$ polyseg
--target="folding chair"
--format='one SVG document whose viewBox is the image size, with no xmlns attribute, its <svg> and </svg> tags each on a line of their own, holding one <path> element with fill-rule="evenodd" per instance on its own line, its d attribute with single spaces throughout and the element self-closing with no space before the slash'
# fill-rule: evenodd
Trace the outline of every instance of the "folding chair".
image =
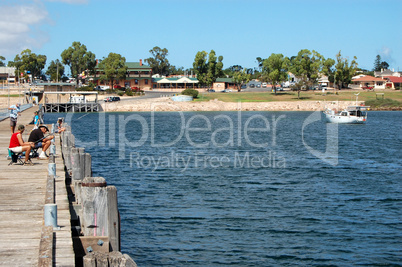
<svg viewBox="0 0 402 267">
<path fill-rule="evenodd" d="M 30 151 L 29 159 L 35 158 L 39 157 L 39 153 L 36 151 L 40 148 L 39 147 L 37 148 L 31 148 L 31 153 Z"/>
<path fill-rule="evenodd" d="M 11 158 L 11 160 L 9 164 L 7 165 L 13 165 L 11 164 L 17 163 L 24 164 L 24 163 L 21 158 L 22 158 L 22 156 L 23 152 L 17 153 L 14 152 L 9 149 L 8 148 L 9 155 Z"/>
</svg>

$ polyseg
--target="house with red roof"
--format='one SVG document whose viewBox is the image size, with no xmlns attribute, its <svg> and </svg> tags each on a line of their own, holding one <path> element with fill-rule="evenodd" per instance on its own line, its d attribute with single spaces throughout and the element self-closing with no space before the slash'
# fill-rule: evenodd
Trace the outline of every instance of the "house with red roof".
<svg viewBox="0 0 402 267">
<path fill-rule="evenodd" d="M 387 88 L 396 89 L 402 89 L 401 87 L 402 81 L 402 77 L 390 76 L 385 76 L 383 77 L 386 81 L 385 87 Z"/>
<path fill-rule="evenodd" d="M 374 77 L 369 75 L 368 75 L 358 78 L 352 80 L 352 83 L 359 86 L 362 89 L 383 89 L 387 88 L 385 86 L 386 80 L 381 78 Z"/>
</svg>

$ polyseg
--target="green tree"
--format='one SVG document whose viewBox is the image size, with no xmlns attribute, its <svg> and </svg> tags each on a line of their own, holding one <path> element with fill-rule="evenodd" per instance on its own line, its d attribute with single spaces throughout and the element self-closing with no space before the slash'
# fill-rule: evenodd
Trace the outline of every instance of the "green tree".
<svg viewBox="0 0 402 267">
<path fill-rule="evenodd" d="M 64 73 L 65 69 L 63 64 L 57 59 L 57 60 L 51 62 L 46 72 L 46 74 L 50 76 L 50 80 L 55 81 L 60 81 L 64 75 Z"/>
<path fill-rule="evenodd" d="M 4 60 L 5 62 L 6 58 L 2 56 L 0 56 L 0 67 L 5 66 Z"/>
<path fill-rule="evenodd" d="M 358 65 L 356 56 L 354 56 L 353 60 L 352 60 L 349 65 L 349 59 L 347 58 L 343 58 L 341 54 L 341 50 L 336 56 L 336 60 L 337 62 L 335 66 L 336 70 L 334 76 L 335 74 L 335 82 L 339 89 L 344 88 L 342 87 L 347 87 L 348 85 L 351 81 L 357 69 L 357 65 Z"/>
<path fill-rule="evenodd" d="M 16 69 L 16 75 L 18 75 L 18 72 L 23 73 L 25 78 L 28 79 L 29 75 L 31 75 L 33 80 L 36 77 L 40 77 L 45 66 L 47 58 L 45 55 L 37 55 L 34 53 L 32 53 L 30 49 L 26 49 L 21 52 L 21 54 L 15 56 L 14 61 L 10 61 L 9 64 L 10 67 L 15 67 Z"/>
<path fill-rule="evenodd" d="M 261 57 L 257 57 L 256 60 L 257 60 L 258 70 L 260 73 L 262 70 L 264 58 L 263 60 Z"/>
<path fill-rule="evenodd" d="M 381 71 L 381 69 L 387 69 L 389 68 L 389 64 L 387 62 L 383 61 L 381 61 L 381 56 L 379 55 L 377 55 L 375 60 L 374 62 L 374 66 L 373 71 Z"/>
<path fill-rule="evenodd" d="M 312 52 L 307 49 L 304 49 L 299 51 L 298 55 L 290 60 L 289 71 L 293 73 L 298 80 L 294 88 L 298 91 L 298 98 L 300 98 L 300 91 L 303 87 L 307 88 L 313 85 L 317 82 L 320 72 L 322 68 L 322 63 L 323 57 L 317 52 L 313 50 Z"/>
<path fill-rule="evenodd" d="M 88 70 L 92 74 L 96 73 L 94 70 L 96 65 L 95 54 L 87 50 L 85 45 L 78 42 L 73 42 L 71 47 L 68 48 L 61 53 L 62 63 L 70 67 L 72 77 L 76 78 L 78 83 L 78 77 L 83 71 Z"/>
<path fill-rule="evenodd" d="M 231 66 L 223 70 L 223 76 L 229 77 L 233 77 L 234 73 L 239 71 L 243 70 L 243 67 L 240 65 L 234 65 L 232 66 Z"/>
<path fill-rule="evenodd" d="M 207 61 L 207 52 L 203 51 L 199 51 L 196 55 L 193 63 L 193 67 L 194 71 L 197 76 L 197 80 L 199 81 L 200 86 L 202 86 L 206 85 L 206 76 L 208 68 Z"/>
<path fill-rule="evenodd" d="M 117 80 L 121 80 L 126 78 L 127 68 L 126 64 L 125 66 L 126 59 L 119 54 L 113 53 L 109 53 L 108 57 L 103 59 L 99 64 L 98 67 L 104 73 L 99 77 L 103 81 L 108 81 L 112 89 L 114 84 L 117 84 Z"/>
<path fill-rule="evenodd" d="M 380 71 L 381 69 L 381 56 L 379 55 L 377 55 L 375 60 L 374 63 L 373 71 Z"/>
<path fill-rule="evenodd" d="M 185 73 L 184 67 L 181 67 L 177 68 L 176 66 L 170 65 L 169 70 L 169 74 L 172 75 L 184 75 Z"/>
<path fill-rule="evenodd" d="M 383 61 L 382 63 L 381 61 L 381 69 L 388 69 L 389 68 L 389 64 L 387 62 Z"/>
<path fill-rule="evenodd" d="M 283 81 L 286 80 L 287 76 L 287 66 L 289 62 L 289 59 L 284 57 L 282 54 L 276 54 L 272 53 L 270 57 L 264 60 L 263 64 L 262 75 L 262 79 L 271 82 L 275 93 L 276 95 L 276 84 L 278 84 Z"/>
<path fill-rule="evenodd" d="M 233 77 L 234 82 L 236 85 L 239 92 L 241 91 L 241 87 L 245 84 L 249 82 L 251 79 L 251 74 L 247 73 L 247 69 L 243 69 L 242 71 L 238 71 L 234 72 Z"/>
<path fill-rule="evenodd" d="M 155 74 L 165 75 L 169 75 L 171 68 L 170 69 L 170 64 L 167 58 L 168 54 L 168 50 L 165 48 L 161 49 L 160 47 L 156 46 L 153 49 L 149 50 L 152 56 L 144 60 L 152 69 L 152 72 Z"/>
<path fill-rule="evenodd" d="M 216 57 L 216 54 L 214 50 L 211 50 L 210 54 L 209 52 L 208 65 L 206 79 L 206 83 L 209 87 L 210 86 L 215 82 L 217 78 L 223 76 L 223 65 L 222 60 L 223 62 L 223 58 L 222 56 Z"/>
<path fill-rule="evenodd" d="M 329 82 L 334 82 L 334 75 L 336 70 L 334 68 L 335 60 L 330 58 L 326 59 L 324 59 L 323 62 L 322 73 L 328 77 Z"/>
<path fill-rule="evenodd" d="M 213 82 L 215 82 L 217 77 L 223 77 L 224 73 L 223 72 L 223 56 L 216 57 L 215 51 L 211 50 L 208 56 L 208 61 L 207 58 L 207 52 L 203 51 L 197 53 L 195 59 L 193 63 L 193 68 L 199 82 L 200 86 L 211 86 Z"/>
</svg>

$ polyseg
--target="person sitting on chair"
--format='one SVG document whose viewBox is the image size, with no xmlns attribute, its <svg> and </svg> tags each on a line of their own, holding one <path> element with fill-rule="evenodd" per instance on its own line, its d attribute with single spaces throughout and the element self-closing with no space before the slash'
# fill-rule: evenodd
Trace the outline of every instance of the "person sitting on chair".
<svg viewBox="0 0 402 267">
<path fill-rule="evenodd" d="M 35 148 L 37 148 L 42 147 L 42 151 L 40 155 L 39 154 L 39 159 L 48 159 L 48 154 L 47 156 L 46 151 L 51 144 L 51 140 L 55 137 L 53 135 L 49 135 L 45 137 L 44 134 L 49 131 L 48 127 L 45 125 L 40 125 L 38 129 L 32 130 L 29 137 L 28 141 L 30 142 L 34 142 L 35 144 Z"/>
<path fill-rule="evenodd" d="M 12 152 L 16 153 L 20 153 L 24 151 L 25 151 L 25 160 L 24 165 L 33 165 L 33 164 L 29 158 L 30 152 L 32 147 L 34 147 L 34 143 L 32 142 L 24 142 L 22 138 L 22 134 L 25 130 L 25 126 L 23 125 L 19 125 L 17 129 L 19 130 L 16 133 L 12 134 L 10 141 L 9 148 Z"/>
</svg>

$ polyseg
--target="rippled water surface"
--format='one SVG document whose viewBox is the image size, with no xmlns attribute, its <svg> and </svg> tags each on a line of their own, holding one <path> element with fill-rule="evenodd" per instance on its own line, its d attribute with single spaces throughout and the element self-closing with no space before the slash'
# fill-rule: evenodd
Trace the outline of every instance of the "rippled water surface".
<svg viewBox="0 0 402 267">
<path fill-rule="evenodd" d="M 122 252 L 127 253 L 141 266 L 244 266 L 375 265 L 402 264 L 402 209 L 401 180 L 402 112 L 370 112 L 367 125 L 333 125 L 317 121 L 310 112 L 206 112 L 180 113 L 154 113 L 46 114 L 47 123 L 56 121 L 57 117 L 65 116 L 72 126 L 77 145 L 83 147 L 92 155 L 94 176 L 101 176 L 117 187 L 122 231 Z"/>
</svg>

